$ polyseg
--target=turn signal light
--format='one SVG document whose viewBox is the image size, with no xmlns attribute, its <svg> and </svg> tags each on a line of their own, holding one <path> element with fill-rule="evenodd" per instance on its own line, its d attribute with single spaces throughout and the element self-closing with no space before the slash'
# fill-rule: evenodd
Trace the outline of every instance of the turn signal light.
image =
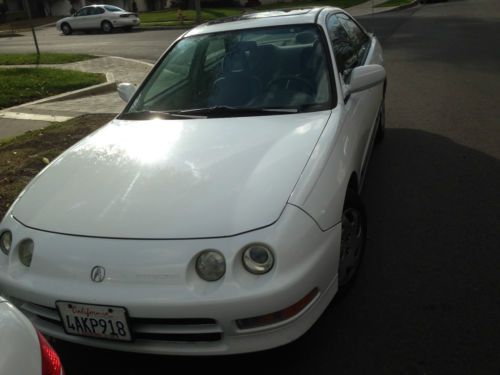
<svg viewBox="0 0 500 375">
<path fill-rule="evenodd" d="M 300 312 L 315 298 L 318 293 L 318 288 L 315 288 L 299 301 L 292 305 L 282 310 L 272 313 L 255 317 L 237 320 L 236 323 L 239 329 L 250 329 L 278 323 L 289 319 L 296 315 Z"/>
</svg>

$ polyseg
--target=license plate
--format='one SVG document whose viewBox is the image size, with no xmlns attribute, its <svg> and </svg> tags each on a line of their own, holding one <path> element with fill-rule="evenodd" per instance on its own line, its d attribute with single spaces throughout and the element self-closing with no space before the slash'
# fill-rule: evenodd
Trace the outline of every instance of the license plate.
<svg viewBox="0 0 500 375">
<path fill-rule="evenodd" d="M 58 301 L 56 305 L 59 311 L 63 324 L 65 332 L 70 335 L 82 336 L 103 339 L 126 341 L 132 340 L 127 320 L 127 312 L 125 308 L 121 307 L 83 304 L 70 302 Z"/>
</svg>

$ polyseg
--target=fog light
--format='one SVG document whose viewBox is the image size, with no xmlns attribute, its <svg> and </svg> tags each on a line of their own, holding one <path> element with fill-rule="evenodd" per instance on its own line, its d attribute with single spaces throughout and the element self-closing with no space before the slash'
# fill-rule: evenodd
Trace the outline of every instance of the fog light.
<svg viewBox="0 0 500 375">
<path fill-rule="evenodd" d="M 216 281 L 220 279 L 225 273 L 226 268 L 225 259 L 222 253 L 216 250 L 205 250 L 198 255 L 196 262 L 196 270 L 199 276 L 203 279 L 207 281 Z"/>
<path fill-rule="evenodd" d="M 7 255 L 9 254 L 12 244 L 12 233 L 8 230 L 3 232 L 0 236 L 0 248 L 3 253 Z"/>
<path fill-rule="evenodd" d="M 275 324 L 288 319 L 296 315 L 309 305 L 310 302 L 315 298 L 318 293 L 318 288 L 315 288 L 310 292 L 298 302 L 290 306 L 285 309 L 272 313 L 255 317 L 237 320 L 236 319 L 236 323 L 239 329 L 250 329 Z"/>
<path fill-rule="evenodd" d="M 34 244 L 32 240 L 30 239 L 24 239 L 19 245 L 18 252 L 20 261 L 24 266 L 29 267 L 31 264 L 33 253 L 34 248 Z"/>
<path fill-rule="evenodd" d="M 250 273 L 257 274 L 262 274 L 266 273 L 270 271 L 274 264 L 274 257 L 270 249 L 266 246 L 262 244 L 254 244 L 247 246 L 243 253 L 243 263 L 245 267 Z"/>
</svg>

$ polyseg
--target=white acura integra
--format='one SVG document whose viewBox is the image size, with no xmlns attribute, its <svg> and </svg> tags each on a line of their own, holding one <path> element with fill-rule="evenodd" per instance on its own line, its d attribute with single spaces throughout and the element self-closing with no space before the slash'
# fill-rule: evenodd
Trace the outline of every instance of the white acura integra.
<svg viewBox="0 0 500 375">
<path fill-rule="evenodd" d="M 348 15 L 336 7 L 255 13 L 208 23 L 188 31 L 170 47 L 138 90 L 126 83 L 118 88 L 128 105 L 118 117 L 65 152 L 34 179 L 8 211 L 0 226 L 0 291 L 30 317 L 40 330 L 52 337 L 92 346 L 136 352 L 211 355 L 255 351 L 283 345 L 299 337 L 312 326 L 338 291 L 349 284 L 358 267 L 366 238 L 366 218 L 359 195 L 374 140 L 383 137 L 385 74 L 380 43 Z"/>
</svg>

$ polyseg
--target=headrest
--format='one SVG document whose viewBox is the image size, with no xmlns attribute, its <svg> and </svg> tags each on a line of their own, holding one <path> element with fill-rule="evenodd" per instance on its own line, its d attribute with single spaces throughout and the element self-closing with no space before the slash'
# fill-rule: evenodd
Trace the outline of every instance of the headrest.
<svg viewBox="0 0 500 375">
<path fill-rule="evenodd" d="M 247 54 L 247 52 L 239 50 L 235 50 L 237 51 L 230 52 L 224 57 L 223 66 L 223 70 L 225 75 L 232 74 L 239 74 L 244 73 L 249 71 L 249 64 Z"/>
<path fill-rule="evenodd" d="M 304 31 L 306 32 L 302 32 L 296 35 L 295 40 L 297 44 L 311 44 L 317 40 L 318 38 L 316 34 L 309 31 Z"/>
</svg>

